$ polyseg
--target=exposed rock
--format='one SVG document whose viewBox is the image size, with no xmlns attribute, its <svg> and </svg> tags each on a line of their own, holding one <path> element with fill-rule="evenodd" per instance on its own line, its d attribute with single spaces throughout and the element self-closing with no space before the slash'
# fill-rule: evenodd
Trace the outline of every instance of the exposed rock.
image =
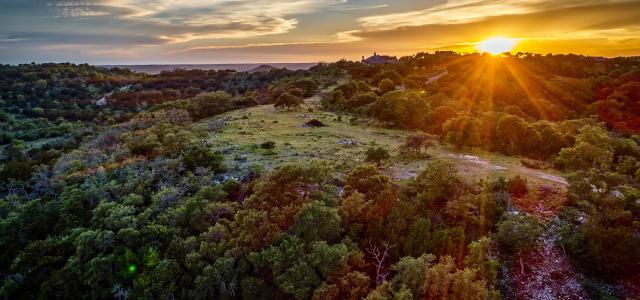
<svg viewBox="0 0 640 300">
<path fill-rule="evenodd" d="M 307 127 L 323 127 L 327 126 L 327 125 L 320 121 L 316 119 L 313 119 L 305 123 L 304 126 Z"/>
<path fill-rule="evenodd" d="M 341 139 L 337 141 L 337 144 L 344 145 L 358 145 L 359 143 L 358 141 L 347 139 Z"/>
</svg>

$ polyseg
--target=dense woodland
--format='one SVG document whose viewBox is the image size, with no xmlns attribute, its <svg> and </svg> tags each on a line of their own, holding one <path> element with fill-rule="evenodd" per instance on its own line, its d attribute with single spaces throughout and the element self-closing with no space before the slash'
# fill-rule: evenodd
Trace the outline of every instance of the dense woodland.
<svg viewBox="0 0 640 300">
<path fill-rule="evenodd" d="M 616 284 L 640 278 L 640 121 L 640 57 L 604 59 L 573 55 L 540 55 L 525 53 L 501 56 L 436 52 L 404 57 L 396 65 L 372 66 L 345 60 L 300 71 L 276 69 L 265 72 L 178 70 L 153 75 L 74 64 L 32 64 L 0 67 L 0 295 L 7 299 L 427 299 L 514 299 L 514 283 L 506 280 L 524 269 L 523 257 L 538 246 L 540 236 L 552 229 L 559 237 L 556 241 L 584 277 L 581 283 L 590 298 L 616 299 L 635 296 Z M 459 150 L 477 148 L 525 159 L 562 171 L 568 181 L 565 206 L 551 219 L 516 210 L 512 200 L 528 193 L 552 193 L 541 188 L 535 191 L 520 177 L 467 181 L 450 160 L 430 159 L 416 177 L 402 180 L 389 177 L 382 170 L 389 155 L 384 148 L 369 148 L 366 159 L 373 164 L 353 163 L 345 173 L 323 160 L 242 170 L 242 176 L 229 176 L 226 161 L 234 159 L 206 142 L 211 131 L 224 130 L 224 125 L 206 119 L 226 112 L 258 105 L 274 105 L 278 111 L 300 110 L 303 99 L 318 95 L 322 109 L 349 117 L 353 124 L 410 130 L 417 132 L 404 146 L 418 156 L 435 141 Z M 259 147 L 268 149 L 274 146 L 267 141 Z"/>
</svg>

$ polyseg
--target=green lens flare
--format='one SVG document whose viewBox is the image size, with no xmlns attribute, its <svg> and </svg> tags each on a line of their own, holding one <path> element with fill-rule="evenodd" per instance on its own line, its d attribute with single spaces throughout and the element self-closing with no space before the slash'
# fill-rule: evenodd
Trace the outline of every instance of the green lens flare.
<svg viewBox="0 0 640 300">
<path fill-rule="evenodd" d="M 137 267 L 134 265 L 132 264 L 128 266 L 128 269 L 129 273 L 134 273 L 136 271 Z"/>
</svg>

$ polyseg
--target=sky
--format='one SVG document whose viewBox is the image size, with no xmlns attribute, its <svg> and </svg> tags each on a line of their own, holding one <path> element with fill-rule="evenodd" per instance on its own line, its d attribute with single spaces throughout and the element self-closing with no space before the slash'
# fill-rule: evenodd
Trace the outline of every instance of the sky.
<svg viewBox="0 0 640 300">
<path fill-rule="evenodd" d="M 640 55 L 640 0 L 420 0 L 136 0 L 0 0 L 0 63 L 11 64 L 35 62 L 66 62 L 100 64 L 257 63 L 335 61 L 342 58 L 357 60 L 374 52 L 400 56 L 424 51 L 451 50 L 462 52 L 474 52 L 483 40 L 497 36 L 514 39 L 518 42 L 512 52 L 557 53 L 572 53 L 596 56 L 623 56 Z"/>
</svg>

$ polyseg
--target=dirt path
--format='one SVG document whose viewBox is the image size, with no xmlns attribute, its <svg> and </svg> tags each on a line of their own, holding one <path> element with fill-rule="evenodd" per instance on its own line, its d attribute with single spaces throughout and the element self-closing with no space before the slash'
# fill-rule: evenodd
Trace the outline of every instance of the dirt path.
<svg viewBox="0 0 640 300">
<path fill-rule="evenodd" d="M 444 159 L 449 160 L 455 163 L 460 174 L 464 177 L 471 180 L 483 179 L 488 177 L 501 176 L 508 178 L 518 175 L 529 180 L 531 184 L 542 186 L 548 186 L 554 189 L 564 190 L 568 184 L 566 180 L 556 171 L 552 170 L 537 170 L 525 167 L 520 164 L 520 159 L 489 152 L 472 152 L 456 151 L 444 146 L 437 146 L 428 150 L 427 153 L 434 158 Z M 393 176 L 399 179 L 407 179 L 414 176 L 418 173 L 428 160 L 420 160 L 396 167 L 396 171 Z"/>
<path fill-rule="evenodd" d="M 459 151 L 442 144 L 426 150 L 430 158 L 409 161 L 400 159 L 400 148 L 411 132 L 402 130 L 380 128 L 364 124 L 355 126 L 337 114 L 320 110 L 317 106 L 321 96 L 317 95 L 306 100 L 302 108 L 297 111 L 276 111 L 272 105 L 263 105 L 230 112 L 215 118 L 226 123 L 224 130 L 211 134 L 210 143 L 234 159 L 228 161 L 228 166 L 238 177 L 253 164 L 263 165 L 267 169 L 280 163 L 307 162 L 316 158 L 332 162 L 340 172 L 346 172 L 364 160 L 364 153 L 371 142 L 389 149 L 394 158 L 385 167 L 385 174 L 402 180 L 415 177 L 430 159 L 446 159 L 455 163 L 461 176 L 468 180 L 476 180 L 494 176 L 512 177 L 518 175 L 527 179 L 536 195 L 528 198 L 519 199 L 523 203 L 513 203 L 520 209 L 547 219 L 553 218 L 564 202 L 555 203 L 556 199 L 565 199 L 562 190 L 566 189 L 567 183 L 558 171 L 550 170 L 537 170 L 521 166 L 519 158 L 477 150 Z M 511 273 L 517 288 L 516 295 L 521 299 L 585 299 L 584 292 L 579 284 L 581 276 L 572 269 L 566 256 L 555 244 L 555 235 L 547 234 L 540 240 L 540 247 L 522 259 L 526 262 L 525 274 L 519 274 L 519 267 Z M 266 141 L 274 141 L 277 147 L 271 154 L 256 146 Z M 312 118 L 316 119 L 328 125 L 324 127 L 310 128 L 301 126 Z M 208 121 L 204 121 L 199 125 L 205 128 Z M 331 86 L 324 91 L 331 91 Z"/>
<path fill-rule="evenodd" d="M 446 69 L 442 71 L 433 75 L 428 77 L 425 83 L 428 84 L 434 82 L 435 82 L 442 77 L 448 74 L 448 72 Z"/>
<path fill-rule="evenodd" d="M 587 294 L 579 282 L 583 279 L 582 275 L 574 270 L 567 257 L 559 247 L 555 243 L 557 237 L 555 233 L 557 229 L 552 227 L 540 238 L 540 246 L 534 251 L 522 257 L 525 266 L 525 270 L 522 274 L 519 270 L 514 270 L 517 289 L 517 299 L 536 299 L 540 300 L 555 299 L 588 299 Z"/>
<path fill-rule="evenodd" d="M 508 177 L 518 175 L 528 179 L 533 182 L 545 185 L 550 185 L 555 188 L 564 189 L 567 185 L 567 181 L 558 174 L 553 174 L 549 172 L 531 169 L 520 165 L 518 159 L 495 154 L 484 153 L 480 154 L 476 153 L 469 153 L 452 151 L 445 147 L 440 146 L 429 150 L 429 154 L 436 158 L 441 158 L 453 161 L 457 166 L 462 176 L 469 178 L 475 179 L 498 175 Z M 427 161 L 425 160 L 419 160 L 414 162 L 393 166 L 392 165 L 388 175 L 401 180 L 408 179 L 416 176 Z M 319 105 L 322 95 L 330 92 L 340 85 L 347 82 L 351 79 L 345 76 L 339 79 L 336 84 L 326 87 L 317 94 L 304 100 L 305 105 L 319 111 L 320 109 Z M 436 81 L 449 73 L 445 69 L 434 73 L 428 78 L 427 83 Z"/>
<path fill-rule="evenodd" d="M 501 161 L 496 162 L 491 160 L 491 158 L 485 158 L 475 155 L 469 154 L 451 153 L 443 152 L 445 157 L 462 164 L 475 165 L 481 171 L 492 173 L 498 173 L 502 172 L 508 175 L 519 175 L 525 178 L 533 179 L 536 181 L 540 181 L 552 183 L 564 187 L 567 185 L 567 181 L 563 177 L 545 172 L 528 168 L 521 165 L 518 162 L 511 159 L 504 158 L 500 158 Z"/>
<path fill-rule="evenodd" d="M 560 299 L 569 299 L 573 300 L 588 299 L 588 295 L 580 284 L 583 278 L 582 274 L 575 271 L 567 256 L 556 243 L 558 229 L 552 226 L 541 236 L 538 248 L 522 257 L 525 267 L 522 273 L 519 267 L 520 257 L 516 257 L 513 265 L 517 267 L 512 272 L 516 286 L 515 292 L 517 299 L 535 299 L 539 300 Z M 530 183 L 530 191 L 528 197 L 513 199 L 514 207 L 519 211 L 526 211 L 546 220 L 554 218 L 558 211 L 566 201 L 565 191 L 568 183 L 562 176 L 544 171 L 531 169 L 520 165 L 519 160 L 490 154 L 482 157 L 477 155 L 453 152 L 446 149 L 442 149 L 433 153 L 437 156 L 454 161 L 463 175 L 470 176 L 485 176 L 494 174 L 503 175 L 508 177 L 518 175 L 528 179 Z"/>
<path fill-rule="evenodd" d="M 303 107 L 297 111 L 275 111 L 272 106 L 266 105 L 230 112 L 218 117 L 228 123 L 223 132 L 212 135 L 212 142 L 229 151 L 227 155 L 239 158 L 228 164 L 240 174 L 242 170 L 255 163 L 268 167 L 285 162 L 307 162 L 314 159 L 324 159 L 347 171 L 354 165 L 362 162 L 367 145 L 374 142 L 390 150 L 392 157 L 399 157 L 400 146 L 412 132 L 381 128 L 365 125 L 354 125 L 340 118 L 338 114 L 322 111 L 319 107 L 321 95 L 334 89 L 338 85 L 333 85 L 322 90 L 318 95 L 305 99 Z M 385 168 L 384 173 L 397 179 L 407 179 L 416 177 L 430 159 L 448 159 L 456 165 L 461 176 L 469 181 L 498 176 L 509 178 L 518 175 L 527 179 L 533 192 L 528 198 L 514 199 L 516 209 L 534 214 L 544 219 L 554 218 L 557 211 L 565 202 L 557 199 L 564 199 L 567 182 L 557 171 L 531 169 L 520 164 L 520 158 L 477 150 L 459 151 L 443 144 L 427 149 L 428 159 L 406 161 L 399 159 L 392 159 Z M 517 299 L 586 299 L 586 294 L 579 283 L 582 277 L 574 271 L 565 254 L 555 244 L 556 237 L 551 229 L 541 238 L 539 248 L 524 257 L 525 271 L 521 275 L 519 267 L 511 273 L 516 286 Z M 275 141 L 277 146 L 275 154 L 269 155 L 253 146 L 268 140 Z M 316 128 L 307 128 L 301 125 L 312 118 L 319 120 L 328 126 Z M 447 74 L 443 72 L 429 78 L 435 80 Z"/>
</svg>

